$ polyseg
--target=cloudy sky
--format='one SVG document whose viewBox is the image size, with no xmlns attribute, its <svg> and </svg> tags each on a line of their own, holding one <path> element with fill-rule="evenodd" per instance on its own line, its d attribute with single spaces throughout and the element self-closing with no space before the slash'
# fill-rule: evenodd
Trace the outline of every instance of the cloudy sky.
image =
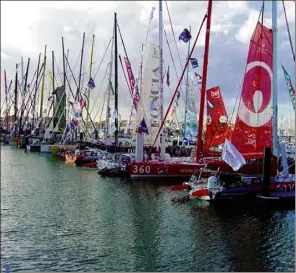
<svg viewBox="0 0 296 273">
<path fill-rule="evenodd" d="M 77 63 L 81 49 L 83 32 L 86 32 L 83 70 L 84 74 L 84 86 L 86 85 L 90 55 L 90 49 L 93 35 L 95 35 L 93 74 L 96 74 L 95 78 L 96 86 L 91 95 L 91 102 L 96 108 L 100 107 L 103 101 L 106 88 L 106 81 L 101 85 L 110 60 L 111 52 L 109 48 L 103 62 L 102 59 L 113 33 L 114 12 L 117 13 L 118 21 L 134 74 L 138 73 L 141 56 L 141 45 L 144 41 L 148 26 L 151 8 L 156 7 L 153 19 L 150 26 L 148 41 L 158 43 L 158 1 L 152 1 L 77 1 L 73 2 L 53 1 L 36 2 L 24 1 L 1 1 L 1 107 L 4 96 L 3 80 L 3 69 L 7 71 L 8 81 L 13 80 L 15 71 L 15 64 L 20 62 L 20 57 L 23 56 L 25 64 L 30 57 L 30 76 L 35 72 L 37 65 L 39 52 L 43 54 L 45 45 L 47 45 L 47 68 L 51 70 L 51 52 L 54 51 L 59 72 L 62 71 L 61 54 L 62 54 L 61 37 L 64 37 L 66 50 L 69 49 L 69 61 L 77 80 L 80 68 Z M 240 91 L 248 52 L 249 41 L 257 21 L 262 3 L 261 1 L 214 1 L 213 6 L 207 88 L 219 85 L 222 91 L 227 110 L 230 114 L 235 104 L 236 97 Z M 192 35 L 195 38 L 207 7 L 207 1 L 169 1 L 168 6 L 172 21 L 175 34 L 177 38 L 183 29 L 190 26 Z M 174 68 L 174 62 L 179 76 L 181 72 L 180 63 L 170 24 L 165 2 L 163 2 L 163 10 L 164 24 L 173 58 L 171 59 L 166 37 L 164 35 L 164 58 L 165 66 L 170 66 L 171 78 L 171 91 L 165 85 L 165 110 L 172 91 L 178 82 Z M 278 37 L 279 63 L 284 65 L 295 83 L 295 72 L 281 0 L 278 4 Z M 279 117 L 288 117 L 293 115 L 293 110 L 281 69 L 279 64 Z M 127 118 L 131 102 L 126 83 L 119 62 L 119 99 L 120 111 L 123 118 Z M 295 49 L 295 1 L 285 1 L 288 19 Z M 193 55 L 198 59 L 200 65 L 198 69 L 201 74 L 204 47 L 205 33 L 204 28 Z M 187 44 L 177 40 L 177 45 L 182 64 L 184 65 L 187 52 Z M 264 23 L 271 28 L 271 2 L 266 1 L 265 6 Z M 118 36 L 119 54 L 123 56 L 124 52 Z M 96 119 L 99 120 L 100 112 L 95 110 L 93 116 L 99 112 Z M 62 83 L 58 74 L 57 76 L 58 84 Z M 45 85 L 49 90 L 49 79 Z"/>
</svg>

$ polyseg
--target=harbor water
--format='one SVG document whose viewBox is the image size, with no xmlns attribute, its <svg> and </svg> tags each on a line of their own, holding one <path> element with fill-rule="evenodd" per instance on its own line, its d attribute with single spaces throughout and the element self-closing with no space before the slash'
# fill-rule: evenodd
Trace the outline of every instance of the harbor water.
<svg viewBox="0 0 296 273">
<path fill-rule="evenodd" d="M 51 156 L 37 153 L 28 153 L 14 147 L 1 146 L 1 270 L 9 262 L 11 272 L 24 271 L 177 271 L 278 271 L 295 272 L 295 211 L 256 211 L 217 211 L 207 203 L 191 202 L 184 204 L 175 204 L 170 201 L 177 193 L 170 191 L 170 185 L 157 182 L 131 181 L 125 178 L 102 178 L 95 169 L 78 168 L 61 161 Z"/>
</svg>

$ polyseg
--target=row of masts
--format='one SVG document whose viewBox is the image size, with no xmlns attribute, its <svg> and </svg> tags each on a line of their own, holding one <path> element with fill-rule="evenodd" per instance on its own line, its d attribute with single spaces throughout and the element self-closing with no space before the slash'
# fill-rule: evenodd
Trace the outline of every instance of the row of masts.
<svg viewBox="0 0 296 273">
<path fill-rule="evenodd" d="M 117 30 L 118 26 L 116 12 L 114 18 L 114 27 L 111 51 L 111 61 L 109 65 L 109 81 L 107 96 L 106 127 L 105 135 L 108 136 L 108 127 L 110 116 L 110 100 L 111 80 L 113 64 L 113 57 L 115 70 L 114 79 L 114 103 L 115 113 L 114 117 L 115 131 L 115 142 L 118 147 L 118 119 L 119 115 L 118 108 L 118 62 L 117 39 Z M 205 98 L 207 75 L 207 68 L 209 48 L 212 6 L 212 0 L 209 0 L 207 16 L 204 60 L 202 74 L 202 79 L 201 94 L 199 112 L 199 122 L 197 140 L 197 152 L 201 152 L 201 148 Z M 274 153 L 277 154 L 277 77 L 277 37 L 276 33 L 277 29 L 277 21 L 276 0 L 272 4 L 273 11 L 272 15 L 273 23 L 273 62 L 274 66 L 273 69 L 275 72 L 273 78 L 273 141 Z M 18 112 L 20 112 L 18 132 L 22 130 L 23 120 L 23 115 L 26 108 L 25 97 L 27 89 L 27 84 L 30 59 L 28 59 L 25 77 L 24 74 L 23 59 L 21 63 L 21 72 L 22 76 L 21 87 L 23 100 L 19 110 L 17 105 L 18 97 L 18 74 L 19 66 L 16 67 L 14 97 L 15 95 L 14 116 L 16 121 Z M 40 69 L 40 54 L 37 69 L 35 85 L 35 91 L 31 100 L 33 102 L 31 107 L 35 110 L 37 90 L 39 86 L 39 78 L 42 73 L 41 88 L 41 96 L 39 117 L 40 121 L 39 131 L 41 136 L 43 125 L 43 114 L 44 80 L 47 59 L 45 46 L 44 58 Z M 164 122 L 163 103 L 163 30 L 162 7 L 162 1 L 159 1 L 159 49 L 160 51 L 159 66 L 160 110 L 160 120 Z M 83 38 L 81 53 L 79 77 L 77 85 L 77 90 L 75 96 L 72 92 L 66 70 L 66 61 L 71 71 L 71 69 L 64 51 L 64 40 L 62 37 L 63 65 L 63 92 L 62 97 L 66 97 L 66 82 L 76 102 L 81 95 L 82 66 L 84 53 L 85 32 Z M 87 136 L 89 129 L 89 121 L 93 124 L 89 111 L 90 101 L 90 87 L 87 88 L 86 115 L 85 130 Z M 161 147 L 162 154 L 164 152 L 163 123 L 154 143 Z M 95 36 L 93 35 L 91 50 L 89 73 L 89 79 L 92 75 L 93 57 Z M 52 73 L 53 71 L 52 82 L 53 92 L 55 92 L 55 77 L 54 54 L 52 50 Z M 189 41 L 188 48 L 188 58 L 183 73 L 187 67 L 186 87 L 188 88 L 188 63 L 194 48 L 194 46 L 189 54 L 190 45 Z M 54 109 L 59 102 L 53 98 L 51 106 Z M 9 89 L 7 86 L 6 73 L 5 71 L 5 88 L 6 96 Z M 185 108 L 184 137 L 186 133 L 186 110 Z M 53 124 L 54 128 L 58 122 L 57 118 L 53 116 Z M 186 105 L 188 90 L 186 90 L 185 104 Z M 34 121 L 36 111 L 33 111 L 33 119 Z M 142 61 L 141 66 L 140 74 L 142 74 Z M 65 119 L 66 118 L 66 113 L 64 113 Z M 32 92 L 30 85 L 30 93 Z M 143 85 L 140 82 L 140 87 Z"/>
<path fill-rule="evenodd" d="M 4 103 L 6 104 L 5 123 L 6 130 L 15 134 L 23 134 L 25 123 L 31 119 L 33 125 L 38 119 L 40 122 L 38 127 L 40 136 L 44 135 L 44 130 L 45 124 L 44 120 L 45 114 L 44 104 L 45 90 L 45 77 L 48 60 L 47 51 L 47 46 L 45 46 L 42 65 L 41 62 L 41 54 L 40 52 L 36 71 L 33 76 L 32 83 L 28 84 L 29 71 L 30 65 L 30 57 L 28 60 L 25 75 L 24 70 L 23 57 L 21 57 L 21 63 L 16 65 L 14 85 L 14 91 L 12 96 L 13 80 L 7 85 L 7 75 L 4 70 L 5 94 L 5 98 Z M 66 123 L 66 89 L 71 89 L 69 90 L 76 103 L 82 96 L 82 73 L 85 39 L 85 32 L 83 36 L 80 58 L 80 66 L 78 79 L 77 83 L 69 63 L 68 58 L 65 53 L 64 41 L 64 37 L 62 37 L 63 74 L 61 86 L 56 87 L 55 70 L 55 60 L 54 51 L 52 51 L 52 74 L 49 70 L 49 76 L 52 88 L 52 93 L 56 96 L 50 96 L 51 102 L 49 112 L 53 109 L 52 121 L 54 130 L 57 124 L 60 130 L 65 129 Z M 114 19 L 114 32 L 112 41 L 111 56 L 111 60 L 109 65 L 108 86 L 107 98 L 106 125 L 105 136 L 107 137 L 108 133 L 110 100 L 110 91 L 112 83 L 111 76 L 112 78 L 113 58 L 115 64 L 114 87 L 114 106 L 116 114 L 115 117 L 115 134 L 116 144 L 118 144 L 118 71 L 117 28 L 117 18 L 115 12 Z M 85 91 L 87 92 L 85 105 L 86 115 L 86 121 L 82 118 L 85 128 L 85 135 L 87 135 L 89 130 L 89 124 L 94 124 L 89 112 L 90 108 L 90 101 L 91 89 L 89 85 Z M 95 35 L 93 35 L 92 40 L 90 63 L 88 77 L 92 79 L 94 45 L 95 39 Z M 11 127 L 9 119 L 11 106 L 8 101 L 8 96 L 13 97 L 13 115 L 12 120 L 13 124 Z M 74 93 L 71 87 L 68 72 L 72 74 L 76 88 Z M 40 94 L 40 100 L 38 100 L 38 95 L 39 87 L 41 87 Z M 39 103 L 39 111 L 36 111 L 36 107 Z M 55 116 L 55 112 L 59 112 L 59 116 Z M 21 73 L 21 81 L 18 80 Z M 59 107 L 63 112 L 58 111 Z M 34 86 L 31 84 L 35 81 Z"/>
</svg>

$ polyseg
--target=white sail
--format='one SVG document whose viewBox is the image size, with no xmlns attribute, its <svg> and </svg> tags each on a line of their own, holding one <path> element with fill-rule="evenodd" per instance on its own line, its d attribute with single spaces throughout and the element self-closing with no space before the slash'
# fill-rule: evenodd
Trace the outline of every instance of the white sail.
<svg viewBox="0 0 296 273">
<path fill-rule="evenodd" d="M 137 113 L 137 125 L 139 125 L 144 116 L 148 129 L 149 135 L 145 135 L 145 139 L 144 143 L 147 145 L 152 145 L 156 136 L 161 123 L 160 116 L 160 103 L 159 96 L 160 98 L 159 77 L 159 46 L 150 42 L 149 47 L 147 54 L 146 62 L 143 71 L 143 88 L 141 89 L 140 100 L 140 104 Z M 153 103 L 152 107 L 148 107 Z"/>
</svg>

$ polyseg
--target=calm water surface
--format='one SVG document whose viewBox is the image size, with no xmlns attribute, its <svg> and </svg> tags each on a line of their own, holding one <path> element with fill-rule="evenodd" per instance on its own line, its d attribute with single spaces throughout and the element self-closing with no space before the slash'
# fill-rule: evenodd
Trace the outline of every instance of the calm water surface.
<svg viewBox="0 0 296 273">
<path fill-rule="evenodd" d="M 170 191 L 169 185 L 161 185 L 145 182 L 132 182 L 126 179 L 100 177 L 95 170 L 81 169 L 56 160 L 49 155 L 42 155 L 35 153 L 26 153 L 22 150 L 1 146 L 1 264 L 11 263 L 11 271 L 254 271 L 295 271 L 295 211 L 262 213 L 246 212 L 233 212 L 223 213 L 216 211 L 207 204 L 191 203 L 175 205 L 170 201 L 177 194 Z"/>
</svg>

